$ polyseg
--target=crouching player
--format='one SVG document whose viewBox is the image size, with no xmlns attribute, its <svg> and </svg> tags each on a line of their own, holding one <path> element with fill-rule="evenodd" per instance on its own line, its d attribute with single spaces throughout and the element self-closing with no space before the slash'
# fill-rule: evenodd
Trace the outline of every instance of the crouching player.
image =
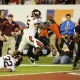
<svg viewBox="0 0 80 80">
<path fill-rule="evenodd" d="M 0 72 L 14 72 L 17 66 L 19 66 L 23 60 L 22 56 L 20 55 L 15 55 L 13 58 L 11 55 L 7 54 L 6 56 L 0 57 Z"/>
</svg>

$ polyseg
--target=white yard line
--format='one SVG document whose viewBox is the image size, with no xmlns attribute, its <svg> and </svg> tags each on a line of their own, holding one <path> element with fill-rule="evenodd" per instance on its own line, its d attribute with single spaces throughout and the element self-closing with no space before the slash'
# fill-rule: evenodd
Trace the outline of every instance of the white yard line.
<svg viewBox="0 0 80 80">
<path fill-rule="evenodd" d="M 41 74 L 47 74 L 52 73 L 56 73 L 69 72 L 73 72 L 71 71 L 59 71 L 55 72 L 46 72 L 38 73 L 34 73 L 22 74 L 14 74 L 4 75 L 0 75 L 0 77 L 3 76 L 17 76 L 24 75 L 28 75 Z M 47 65 L 43 64 L 38 64 L 35 66 L 46 66 L 44 67 L 51 66 L 73 66 L 70 64 L 60 64 L 54 65 L 56 64 L 50 65 L 52 64 L 45 64 Z M 34 65 L 28 64 L 22 64 L 19 66 L 32 66 Z"/>
<path fill-rule="evenodd" d="M 56 64 L 58 65 L 52 64 L 54 65 L 48 64 L 36 64 L 36 66 L 73 66 L 70 64 Z M 32 66 L 34 65 L 28 64 L 22 64 L 19 66 Z"/>
</svg>

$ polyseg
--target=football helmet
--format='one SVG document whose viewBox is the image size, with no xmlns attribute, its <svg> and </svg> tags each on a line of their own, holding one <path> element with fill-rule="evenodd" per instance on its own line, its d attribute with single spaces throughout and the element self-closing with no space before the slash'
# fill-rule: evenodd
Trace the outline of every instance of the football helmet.
<svg viewBox="0 0 80 80">
<path fill-rule="evenodd" d="M 18 61 L 16 61 L 15 66 L 19 66 L 23 60 L 22 56 L 20 55 L 16 55 L 15 54 L 14 59 L 18 59 Z"/>
<path fill-rule="evenodd" d="M 41 15 L 41 13 L 38 9 L 34 9 L 32 12 L 32 17 L 42 18 L 40 17 Z"/>
</svg>

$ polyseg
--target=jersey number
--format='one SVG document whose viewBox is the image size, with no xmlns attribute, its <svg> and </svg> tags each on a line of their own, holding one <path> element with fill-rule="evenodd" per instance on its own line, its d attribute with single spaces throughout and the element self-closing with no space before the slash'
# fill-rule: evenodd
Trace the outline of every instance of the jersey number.
<svg viewBox="0 0 80 80">
<path fill-rule="evenodd" d="M 6 56 L 8 57 L 4 59 L 4 67 L 11 66 L 12 66 L 12 62 L 10 58 L 10 56 Z"/>
<path fill-rule="evenodd" d="M 30 24 L 29 23 L 31 20 L 28 19 L 27 22 L 27 29 L 28 29 Z"/>
</svg>

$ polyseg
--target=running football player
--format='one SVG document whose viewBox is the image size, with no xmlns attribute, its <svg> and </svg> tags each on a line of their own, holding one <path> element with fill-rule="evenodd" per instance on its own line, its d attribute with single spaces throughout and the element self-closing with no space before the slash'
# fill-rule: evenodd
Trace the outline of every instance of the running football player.
<svg viewBox="0 0 80 80">
<path fill-rule="evenodd" d="M 27 22 L 26 29 L 24 29 L 24 32 L 21 43 L 20 44 L 18 50 L 14 51 L 11 55 L 13 56 L 19 52 L 22 52 L 25 47 L 29 44 L 35 47 L 36 49 L 33 55 L 31 55 L 33 56 L 29 58 L 29 60 L 34 66 L 35 64 L 35 54 L 36 56 L 43 47 L 44 49 L 44 47 L 43 43 L 39 40 L 35 38 L 35 36 L 37 28 L 46 29 L 48 25 L 47 23 L 45 26 L 41 25 L 41 12 L 39 10 L 35 9 L 32 11 L 32 15 L 31 16 L 27 16 Z"/>
</svg>

